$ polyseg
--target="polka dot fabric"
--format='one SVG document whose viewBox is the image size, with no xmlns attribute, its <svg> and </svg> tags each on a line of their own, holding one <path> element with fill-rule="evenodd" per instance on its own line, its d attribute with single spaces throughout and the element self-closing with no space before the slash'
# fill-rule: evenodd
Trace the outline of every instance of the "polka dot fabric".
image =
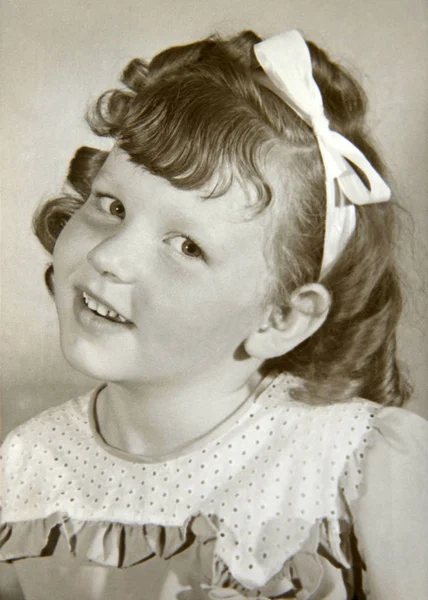
<svg viewBox="0 0 428 600">
<path fill-rule="evenodd" d="M 152 526 L 182 529 L 195 515 L 204 515 L 215 533 L 215 557 L 224 563 L 239 583 L 250 588 L 265 585 L 308 540 L 316 523 L 327 522 L 337 545 L 335 559 L 346 565 L 346 558 L 341 554 L 339 521 L 348 519 L 343 491 L 358 495 L 361 466 L 379 406 L 362 400 L 328 406 L 311 406 L 291 399 L 290 390 L 297 382 L 281 373 L 258 398 L 247 403 L 246 411 L 230 423 L 229 429 L 189 453 L 160 462 L 148 463 L 131 456 L 118 455 L 99 443 L 93 433 L 92 403 L 95 392 L 43 413 L 17 429 L 5 441 L 3 520 L 11 528 L 35 521 L 47 523 L 54 515 L 60 515 L 64 522 L 86 523 L 92 529 L 118 523 L 133 528 Z M 46 542 L 46 530 L 40 543 L 40 551 Z"/>
</svg>

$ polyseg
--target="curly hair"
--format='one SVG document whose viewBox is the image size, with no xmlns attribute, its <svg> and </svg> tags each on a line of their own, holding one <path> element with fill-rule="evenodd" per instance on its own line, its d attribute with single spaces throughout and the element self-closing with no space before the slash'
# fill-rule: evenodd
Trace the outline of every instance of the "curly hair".
<svg viewBox="0 0 428 600">
<path fill-rule="evenodd" d="M 270 254 L 277 275 L 271 293 L 277 306 L 285 312 L 289 309 L 291 292 L 304 284 L 319 280 L 324 238 L 325 202 L 324 170 L 314 132 L 297 114 L 257 79 L 260 70 L 252 47 L 261 39 L 250 30 L 229 39 L 211 37 L 189 45 L 170 48 L 157 55 L 148 63 L 140 59 L 132 60 L 122 74 L 123 88 L 105 91 L 87 117 L 92 130 L 99 135 L 112 137 L 134 162 L 180 189 L 198 189 L 211 182 L 210 197 L 221 196 L 236 178 L 256 189 L 260 211 L 273 201 L 274 193 L 266 174 L 266 164 L 272 152 L 280 152 L 284 174 L 282 203 L 285 207 L 270 240 Z M 409 386 L 401 374 L 396 357 L 396 330 L 402 303 L 399 282 L 394 261 L 395 205 L 390 202 L 357 207 L 357 228 L 342 254 L 320 281 L 331 293 L 332 308 L 324 324 L 315 334 L 289 353 L 267 363 L 293 373 L 304 380 L 303 396 L 312 401 L 338 401 L 358 395 L 383 404 L 402 404 L 409 394 Z M 366 97 L 358 83 L 312 42 L 308 42 L 315 80 L 322 93 L 326 114 L 332 128 L 346 137 L 362 151 L 378 172 L 385 176 L 385 169 L 365 128 Z M 73 192 L 47 202 L 35 216 L 35 231 L 44 247 L 52 254 L 56 239 L 67 221 L 89 196 L 93 179 L 109 153 L 86 147 L 78 150 L 70 165 L 68 180 Z M 45 275 L 48 287 L 53 291 L 51 266 Z"/>
</svg>

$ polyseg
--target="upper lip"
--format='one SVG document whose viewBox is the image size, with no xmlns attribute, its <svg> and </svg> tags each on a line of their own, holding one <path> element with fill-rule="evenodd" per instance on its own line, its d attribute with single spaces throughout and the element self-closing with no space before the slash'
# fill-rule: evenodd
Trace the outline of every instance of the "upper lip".
<svg viewBox="0 0 428 600">
<path fill-rule="evenodd" d="M 128 321 L 131 322 L 123 313 L 116 308 L 109 302 L 94 292 L 89 289 L 88 287 L 83 286 L 79 288 L 79 290 L 82 294 L 84 292 L 98 302 L 102 304 L 108 308 L 110 310 L 115 312 L 123 317 Z"/>
</svg>

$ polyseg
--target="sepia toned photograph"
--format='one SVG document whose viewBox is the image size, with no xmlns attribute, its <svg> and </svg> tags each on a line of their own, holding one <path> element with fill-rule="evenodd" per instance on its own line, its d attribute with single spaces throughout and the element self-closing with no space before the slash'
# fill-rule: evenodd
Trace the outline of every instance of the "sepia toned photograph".
<svg viewBox="0 0 428 600">
<path fill-rule="evenodd" d="M 428 109 L 428 5 L 426 1 L 246 0 L 208 2 L 153 0 L 2 0 L 0 4 L 1 359 L 0 600 L 426 600 L 428 596 L 428 540 Z"/>
</svg>

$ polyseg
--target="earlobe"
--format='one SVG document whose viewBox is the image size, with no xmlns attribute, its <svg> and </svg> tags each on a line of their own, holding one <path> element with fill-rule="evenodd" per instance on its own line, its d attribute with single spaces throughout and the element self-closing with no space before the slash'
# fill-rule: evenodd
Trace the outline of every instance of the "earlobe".
<svg viewBox="0 0 428 600">
<path fill-rule="evenodd" d="M 289 307 L 286 312 L 276 307 L 270 307 L 263 322 L 247 339 L 244 344 L 247 353 L 254 358 L 266 360 L 284 355 L 315 333 L 324 322 L 328 314 L 331 302 L 330 294 L 322 284 L 312 283 L 301 287 L 292 294 Z"/>
</svg>

